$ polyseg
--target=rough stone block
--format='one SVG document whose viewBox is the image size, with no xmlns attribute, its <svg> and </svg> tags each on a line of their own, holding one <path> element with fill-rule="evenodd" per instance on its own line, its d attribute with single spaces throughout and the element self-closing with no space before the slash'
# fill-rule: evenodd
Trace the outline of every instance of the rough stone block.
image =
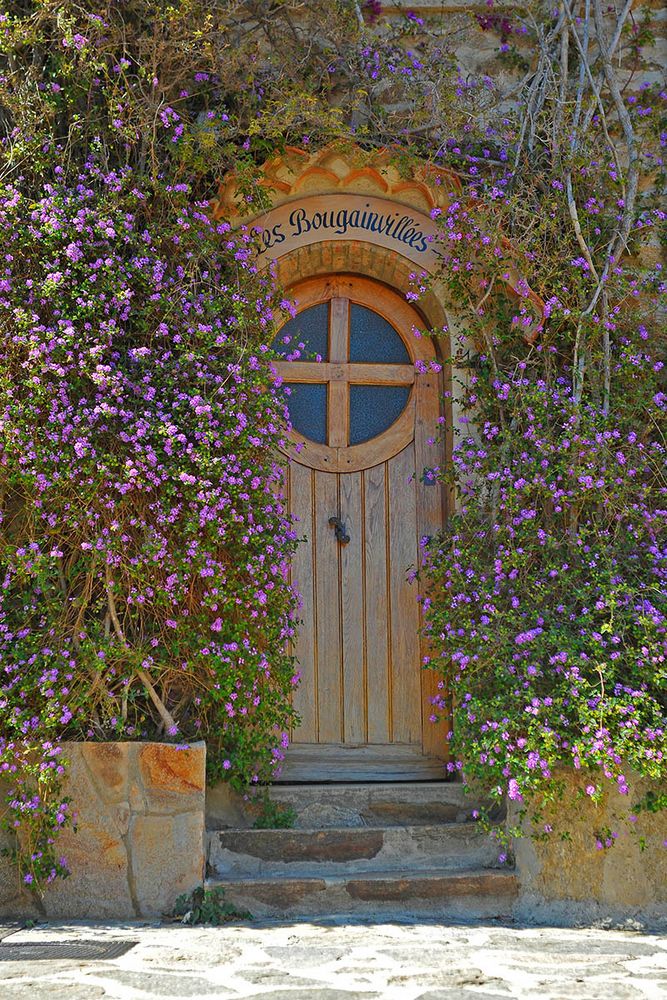
<svg viewBox="0 0 667 1000">
<path fill-rule="evenodd" d="M 75 755 L 80 755 L 82 761 L 86 764 L 100 794 L 106 802 L 119 802 L 128 799 L 127 790 L 129 750 L 129 743 L 83 743 L 76 746 Z M 70 744 L 68 747 L 70 754 L 74 745 Z"/>
<path fill-rule="evenodd" d="M 126 847 L 122 841 L 100 831 L 84 829 L 76 833 L 70 830 L 64 832 L 59 842 L 59 848 L 67 859 L 72 873 L 66 880 L 56 880 L 47 890 L 43 901 L 47 916 L 52 919 L 130 919 L 137 916 L 128 886 L 128 863 Z"/>
<path fill-rule="evenodd" d="M 183 814 L 169 817 L 162 815 L 135 816 L 132 821 L 129 839 L 131 847 L 131 880 L 137 915 L 147 916 L 170 912 L 177 897 L 184 893 L 188 893 L 203 882 L 204 876 L 203 842 L 204 838 L 204 820 L 202 812 Z"/>
<path fill-rule="evenodd" d="M 555 835 L 537 843 L 527 838 L 516 840 L 514 847 L 517 869 L 520 878 L 522 901 L 519 911 L 521 916 L 539 913 L 540 919 L 555 919 L 564 923 L 563 914 L 567 911 L 570 920 L 608 919 L 617 920 L 634 919 L 649 923 L 667 916 L 667 854 L 663 845 L 667 832 L 664 813 L 640 813 L 636 830 L 625 821 L 633 803 L 652 787 L 650 782 L 626 772 L 632 796 L 623 796 L 613 787 L 608 787 L 597 807 L 577 795 L 590 778 L 578 773 L 564 771 L 562 775 L 566 790 L 563 800 L 545 810 L 541 821 L 552 824 L 556 831 L 567 830 L 570 840 L 564 842 Z M 597 849 L 595 831 L 607 829 L 620 833 L 611 848 Z M 640 833 L 645 839 L 645 849 L 640 848 Z M 508 820 L 514 822 L 513 809 Z"/>
<path fill-rule="evenodd" d="M 417 898 L 422 900 L 433 899 L 440 901 L 453 897 L 511 897 L 517 895 L 518 887 L 514 874 L 506 871 L 488 871 L 480 873 L 449 873 L 442 875 L 407 876 L 402 878 L 397 876 L 349 879 L 344 887 L 351 898 L 367 901 L 411 901 Z"/>
<path fill-rule="evenodd" d="M 348 827 L 364 827 L 364 819 L 355 809 L 347 809 L 335 804 L 321 803 L 312 803 L 299 812 L 295 825 L 300 829 L 335 828 Z"/>
<path fill-rule="evenodd" d="M 66 858 L 72 875 L 49 886 L 42 903 L 49 919 L 126 919 L 139 916 L 158 916 L 170 910 L 178 894 L 190 891 L 204 880 L 204 821 L 205 747 L 202 742 L 187 750 L 164 744 L 117 744 L 65 743 L 64 754 L 69 763 L 63 794 L 70 798 L 77 829 L 63 829 L 58 841 L 57 852 Z M 0 859 L 0 915 L 22 917 L 38 915 L 32 899 L 19 887 L 12 865 Z"/>
<path fill-rule="evenodd" d="M 18 914 L 33 918 L 38 917 L 39 913 L 33 901 L 28 893 L 24 891 L 19 881 L 17 870 L 9 859 L 0 856 L 0 918 L 13 918 Z M 3 845 L 0 839 L 0 850 Z"/>
<path fill-rule="evenodd" d="M 127 888 L 127 854 L 123 839 L 128 829 L 129 805 L 115 800 L 119 790 L 124 788 L 125 779 L 120 772 L 127 773 L 126 754 L 110 755 L 108 759 L 116 761 L 111 769 L 104 762 L 104 755 L 100 755 L 101 765 L 97 769 L 95 765 L 96 755 L 90 753 L 90 746 L 67 744 L 65 755 L 69 764 L 64 792 L 71 800 L 71 807 L 75 817 L 76 829 L 64 828 L 58 839 L 58 853 L 66 858 L 72 873 L 66 880 L 58 880 L 46 891 L 45 904 L 49 916 L 78 918 L 91 917 L 133 916 L 133 911 Z M 108 790 L 105 781 L 105 770 L 111 779 Z"/>
<path fill-rule="evenodd" d="M 215 785 L 206 788 L 206 824 L 208 829 L 220 830 L 231 827 L 236 828 L 246 828 L 252 826 L 252 819 L 248 805 L 241 795 L 233 790 L 228 782 L 219 782 Z"/>
<path fill-rule="evenodd" d="M 205 758 L 205 746 L 200 744 L 187 748 L 161 744 L 146 744 L 138 748 L 138 771 L 146 798 L 147 812 L 171 812 L 177 807 L 179 812 L 191 809 L 204 811 L 205 777 L 202 764 Z"/>
</svg>

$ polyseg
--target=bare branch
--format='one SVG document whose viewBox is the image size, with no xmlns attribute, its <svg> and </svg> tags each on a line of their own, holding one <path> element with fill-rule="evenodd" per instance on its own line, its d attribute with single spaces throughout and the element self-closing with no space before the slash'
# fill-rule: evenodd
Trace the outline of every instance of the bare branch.
<svg viewBox="0 0 667 1000">
<path fill-rule="evenodd" d="M 627 176 L 627 187 L 624 197 L 623 216 L 614 241 L 609 252 L 609 264 L 613 262 L 618 254 L 625 246 L 634 218 L 634 207 L 638 188 L 639 174 L 639 155 L 637 150 L 634 130 L 630 115 L 623 99 L 611 61 L 610 49 L 606 47 L 605 41 L 603 15 L 600 0 L 594 0 L 594 15 L 606 83 L 622 128 L 626 145 L 628 165 Z"/>
<path fill-rule="evenodd" d="M 134 672 L 144 686 L 149 696 L 168 731 L 174 731 L 178 728 L 175 721 L 160 698 L 146 672 L 141 667 L 134 667 Z M 113 581 L 110 568 L 107 563 L 106 568 L 106 587 L 108 607 L 108 611 L 117 637 L 125 648 L 129 648 L 118 616 L 113 593 Z"/>
</svg>

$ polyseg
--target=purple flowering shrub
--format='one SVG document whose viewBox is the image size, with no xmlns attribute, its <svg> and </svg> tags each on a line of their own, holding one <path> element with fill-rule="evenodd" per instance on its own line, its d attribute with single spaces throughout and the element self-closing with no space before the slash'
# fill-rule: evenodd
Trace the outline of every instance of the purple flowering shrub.
<svg viewBox="0 0 667 1000">
<path fill-rule="evenodd" d="M 467 171 L 463 193 L 451 192 L 449 206 L 431 212 L 439 225 L 440 279 L 447 284 L 462 336 L 454 340 L 450 374 L 454 384 L 452 464 L 439 472 L 456 502 L 444 533 L 424 543 L 422 599 L 432 654 L 426 666 L 442 675 L 432 717 L 448 735 L 452 756 L 449 769 L 517 802 L 539 834 L 541 805 L 563 793 L 562 767 L 574 768 L 587 774 L 582 805 L 598 802 L 611 783 L 628 798 L 629 830 L 647 805 L 632 800 L 634 774 L 664 782 L 667 773 L 666 616 L 667 534 L 665 520 L 664 267 L 658 248 L 666 217 L 655 191 L 664 179 L 665 136 L 651 119 L 666 92 L 646 81 L 625 98 L 613 68 L 607 63 L 602 99 L 582 115 L 588 57 L 579 50 L 579 83 L 563 69 L 559 88 L 545 82 L 547 101 L 535 91 L 525 95 L 526 105 L 484 129 L 473 124 L 445 142 L 449 163 Z M 624 24 L 596 2 L 582 29 L 601 37 Z M 552 58 L 557 43 L 579 38 L 560 12 L 547 45 L 532 35 L 543 57 Z M 573 96 L 573 117 L 561 116 L 561 93 Z M 429 276 L 416 274 L 414 298 L 428 289 Z M 604 847 L 617 836 L 594 838 Z M 628 86 L 627 66 L 617 72 Z M 663 795 L 651 807 L 665 808 Z M 588 814 L 594 834 L 595 809 Z"/>
<path fill-rule="evenodd" d="M 63 769 L 58 743 L 64 739 L 207 739 L 210 775 L 226 775 L 238 788 L 271 775 L 283 757 L 292 713 L 289 700 L 295 670 L 285 647 L 294 627 L 297 600 L 288 583 L 288 561 L 296 538 L 285 508 L 277 448 L 285 422 L 285 405 L 271 377 L 272 283 L 257 275 L 248 238 L 210 221 L 206 209 L 183 194 L 137 189 L 131 171 L 107 171 L 90 160 L 75 183 L 54 178 L 37 198 L 25 195 L 19 178 L 0 191 L 2 258 L 0 281 L 0 500 L 0 713 L 0 771 L 9 781 L 7 824 L 17 832 L 25 881 L 48 882 L 66 868 L 54 853 L 54 831 L 72 817 L 57 794 Z"/>
<path fill-rule="evenodd" d="M 211 767 L 241 786 L 270 774 L 283 757 L 290 720 L 289 692 L 295 670 L 284 651 L 297 615 L 285 568 L 295 540 L 283 506 L 276 449 L 285 415 L 268 373 L 272 293 L 255 272 L 245 239 L 209 222 L 204 204 L 230 169 L 253 214 L 269 203 L 259 166 L 287 145 L 313 149 L 337 139 L 371 151 L 384 146 L 409 177 L 435 166 L 429 184 L 459 178 L 441 218 L 441 276 L 469 326 L 477 355 L 469 366 L 467 341 L 453 365 L 466 384 L 462 435 L 444 477 L 459 499 L 446 533 L 426 548 L 427 624 L 443 694 L 433 713 L 447 715 L 445 695 L 454 694 L 453 766 L 518 800 L 555 786 L 560 764 L 590 769 L 589 798 L 598 797 L 605 773 L 625 791 L 628 766 L 653 777 L 664 775 L 664 452 L 657 324 L 644 306 L 664 280 L 659 260 L 665 137 L 659 110 L 666 97 L 654 60 L 654 12 L 626 5 L 486 5 L 436 17 L 373 2 L 342 4 L 311 0 L 268 6 L 260 0 L 172 5 L 154 0 L 23 2 L 0 14 L 0 224 L 4 238 L 0 271 L 0 514 L 0 767 L 12 787 L 5 822 L 19 832 L 21 872 L 39 885 L 66 871 L 52 843 L 58 827 L 72 819 L 61 794 L 62 739 L 207 738 Z M 417 301 L 430 282 L 423 273 L 408 297 Z"/>
<path fill-rule="evenodd" d="M 665 398 L 660 389 L 663 364 L 650 356 L 640 332 L 621 337 L 612 385 L 618 404 L 610 415 L 592 398 L 574 401 L 571 372 L 556 363 L 555 346 L 529 347 L 507 337 L 491 358 L 483 353 L 468 370 L 461 437 L 455 446 L 451 475 L 459 501 L 445 533 L 428 544 L 425 555 L 427 630 L 435 651 L 429 666 L 442 673 L 442 697 L 434 700 L 434 716 L 449 717 L 448 695 L 454 694 L 450 768 L 492 786 L 495 795 L 523 801 L 557 787 L 559 766 L 590 769 L 589 797 L 599 798 L 606 777 L 627 795 L 629 769 L 650 778 L 664 777 L 667 748 L 666 626 L 667 536 L 665 529 L 665 444 L 657 429 L 664 424 Z"/>
</svg>

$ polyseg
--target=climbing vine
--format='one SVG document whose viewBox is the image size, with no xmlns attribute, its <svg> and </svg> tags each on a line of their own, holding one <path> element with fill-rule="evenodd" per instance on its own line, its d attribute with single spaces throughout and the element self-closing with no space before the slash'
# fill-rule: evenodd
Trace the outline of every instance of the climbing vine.
<svg viewBox="0 0 667 1000">
<path fill-rule="evenodd" d="M 521 804 L 539 821 L 541 806 L 559 789 L 565 764 L 588 775 L 584 796 L 596 804 L 610 782 L 626 797 L 638 775 L 664 780 L 667 743 L 665 724 L 665 446 L 664 341 L 660 333 L 664 283 L 659 241 L 665 218 L 650 184 L 662 184 L 663 164 L 652 104 L 665 94 L 640 82 L 640 96 L 624 93 L 638 64 L 625 70 L 615 51 L 625 36 L 633 50 L 629 3 L 613 14 L 596 1 L 575 8 L 564 3 L 546 25 L 529 16 L 521 25 L 533 38 L 538 53 L 525 78 L 524 99 L 495 150 L 456 145 L 456 153 L 470 165 L 469 200 L 456 199 L 442 216 L 442 272 L 455 300 L 467 304 L 453 340 L 452 385 L 456 413 L 453 463 L 440 476 L 455 492 L 455 509 L 443 534 L 426 545 L 423 566 L 427 628 L 435 653 L 428 665 L 442 673 L 441 696 L 434 700 L 434 718 L 449 718 L 453 692 L 453 725 L 445 723 L 454 757 L 448 767 Z M 505 302 L 493 292 L 506 264 L 507 233 L 522 250 L 524 268 L 545 302 L 539 335 L 533 328 L 526 283 L 523 301 Z M 600 850 L 620 836 L 617 830 L 595 839 Z M 638 820 L 628 799 L 626 831 Z M 486 171 L 485 156 L 500 161 Z M 508 21 L 499 30 L 508 39 Z"/>
<path fill-rule="evenodd" d="M 417 159 L 448 168 L 462 184 L 439 217 L 441 273 L 453 301 L 449 328 L 433 332 L 453 345 L 448 367 L 453 463 L 438 472 L 457 502 L 445 534 L 425 544 L 420 578 L 434 668 L 443 679 L 433 712 L 452 750 L 452 767 L 519 801 L 551 786 L 562 763 L 590 770 L 591 801 L 607 779 L 631 793 L 631 772 L 664 777 L 664 403 L 658 301 L 664 287 L 660 241 L 665 218 L 655 194 L 664 180 L 661 84 L 654 70 L 651 12 L 591 0 L 515 5 L 488 2 L 475 11 L 426 16 L 369 2 L 186 0 L 177 3 L 23 0 L 0 11 L 0 222 L 3 248 L 0 281 L 0 352 L 1 771 L 8 780 L 4 823 L 14 831 L 21 878 L 37 889 L 67 871 L 55 835 L 72 817 L 61 791 L 64 739 L 206 738 L 212 771 L 243 786 L 268 778 L 283 758 L 291 722 L 289 695 L 297 670 L 285 649 L 298 620 L 297 599 L 286 578 L 298 531 L 284 512 L 278 447 L 286 419 L 284 400 L 270 373 L 278 290 L 256 273 L 250 236 L 211 221 L 207 205 L 230 169 L 251 211 L 267 202 L 258 167 L 277 150 L 339 142 L 360 158 L 386 146 L 407 174 Z M 413 299 L 434 279 L 415 273 Z"/>
</svg>

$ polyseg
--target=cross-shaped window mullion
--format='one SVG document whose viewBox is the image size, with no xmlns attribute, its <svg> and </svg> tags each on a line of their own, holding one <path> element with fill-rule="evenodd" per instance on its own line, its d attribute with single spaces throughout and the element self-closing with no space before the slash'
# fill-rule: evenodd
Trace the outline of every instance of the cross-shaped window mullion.
<svg viewBox="0 0 667 1000">
<path fill-rule="evenodd" d="M 347 447 L 349 440 L 349 383 L 344 377 L 339 380 L 330 380 L 328 386 L 328 425 L 327 432 L 329 447 Z M 349 299 L 336 297 L 331 300 L 330 315 L 329 357 L 332 364 L 346 365 L 349 359 L 349 342 L 350 304 Z"/>
<path fill-rule="evenodd" d="M 329 361 L 284 361 L 275 363 L 276 371 L 286 382 L 327 384 L 327 444 L 333 448 L 347 448 L 350 442 L 350 385 L 411 386 L 415 378 L 415 370 L 412 364 L 373 362 L 350 362 L 350 300 L 341 296 L 330 299 L 328 350 Z"/>
<path fill-rule="evenodd" d="M 288 382 L 307 383 L 344 382 L 354 384 L 385 385 L 399 386 L 404 385 L 412 385 L 415 379 L 415 370 L 413 365 L 391 363 L 363 362 L 343 364 L 334 364 L 327 362 L 306 361 L 284 362 L 274 362 L 277 374 Z"/>
</svg>

